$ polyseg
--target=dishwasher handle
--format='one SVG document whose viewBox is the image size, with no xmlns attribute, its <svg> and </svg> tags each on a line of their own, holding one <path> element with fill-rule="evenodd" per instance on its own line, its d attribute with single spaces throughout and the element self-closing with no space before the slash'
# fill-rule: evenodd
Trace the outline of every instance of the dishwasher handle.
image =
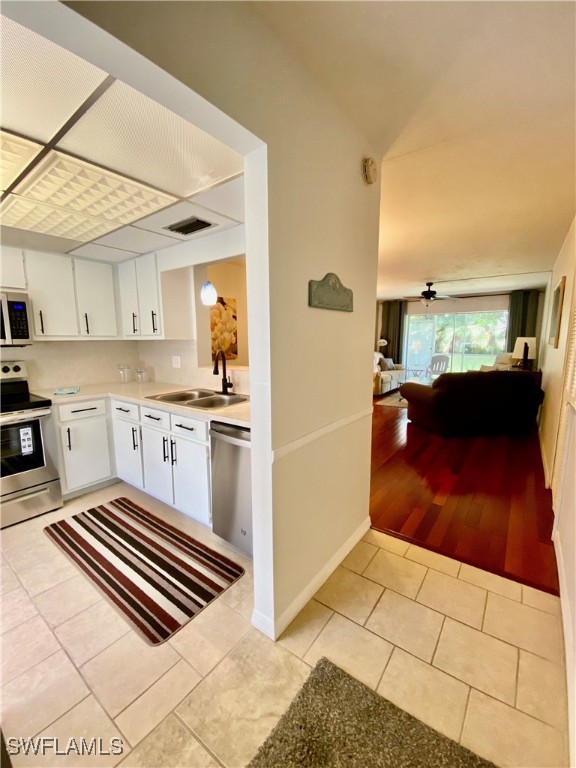
<svg viewBox="0 0 576 768">
<path fill-rule="evenodd" d="M 228 443 L 240 447 L 250 449 L 251 445 L 251 432 L 249 428 L 216 422 L 211 422 L 210 434 L 213 439 Z"/>
</svg>

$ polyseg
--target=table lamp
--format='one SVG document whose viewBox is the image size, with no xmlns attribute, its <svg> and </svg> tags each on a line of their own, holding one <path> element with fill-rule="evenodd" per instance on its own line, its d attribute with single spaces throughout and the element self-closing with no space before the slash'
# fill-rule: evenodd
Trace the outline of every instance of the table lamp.
<svg viewBox="0 0 576 768">
<path fill-rule="evenodd" d="M 532 363 L 536 356 L 536 337 L 517 337 L 512 355 L 513 358 L 522 360 L 519 366 L 523 369 L 528 370 L 532 370 Z"/>
</svg>

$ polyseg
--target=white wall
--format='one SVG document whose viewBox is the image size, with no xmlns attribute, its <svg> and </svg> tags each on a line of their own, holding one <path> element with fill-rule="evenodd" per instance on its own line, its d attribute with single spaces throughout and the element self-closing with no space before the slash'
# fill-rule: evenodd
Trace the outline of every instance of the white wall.
<svg viewBox="0 0 576 768">
<path fill-rule="evenodd" d="M 563 619 L 568 688 L 571 764 L 576 762 L 576 471 L 576 289 L 576 219 L 572 225 L 553 269 L 550 286 L 550 296 L 562 276 L 566 277 L 565 293 L 563 302 L 558 349 L 548 342 L 550 327 L 550 300 L 543 330 L 544 339 L 541 348 L 541 365 L 543 372 L 543 387 L 546 393 L 542 411 L 540 438 L 547 483 L 551 486 L 555 519 L 553 536 L 558 566 Z"/>
<path fill-rule="evenodd" d="M 553 470 L 559 420 L 561 406 L 570 311 L 574 300 L 573 292 L 576 269 L 576 226 L 574 221 L 569 232 L 552 271 L 549 293 L 551 294 L 562 276 L 566 276 L 566 282 L 558 349 L 548 342 L 550 326 L 550 295 L 547 302 L 546 313 L 543 324 L 540 354 L 540 366 L 543 372 L 543 381 L 542 386 L 545 391 L 545 398 L 542 409 L 540 433 L 541 445 L 547 484 L 550 484 Z"/>
<path fill-rule="evenodd" d="M 366 187 L 361 178 L 361 161 L 372 149 L 295 60 L 280 45 L 263 21 L 247 5 L 231 3 L 131 3 L 125 4 L 81 2 L 71 5 L 182 81 L 266 143 L 268 167 L 269 257 L 269 300 L 271 366 L 271 431 L 275 459 L 272 470 L 273 573 L 261 574 L 272 580 L 274 633 L 310 594 L 311 576 L 331 567 L 334 557 L 368 522 L 372 344 L 376 292 L 379 186 Z M 310 309 L 307 305 L 308 280 L 322 278 L 328 272 L 335 272 L 354 293 L 354 313 Z M 258 395 L 251 381 L 252 397 L 266 398 L 267 381 L 258 382 Z M 246 248 L 249 294 L 251 281 L 250 248 Z M 251 344 L 251 368 L 255 355 Z M 247 209 L 247 231 L 251 213 Z"/>
</svg>

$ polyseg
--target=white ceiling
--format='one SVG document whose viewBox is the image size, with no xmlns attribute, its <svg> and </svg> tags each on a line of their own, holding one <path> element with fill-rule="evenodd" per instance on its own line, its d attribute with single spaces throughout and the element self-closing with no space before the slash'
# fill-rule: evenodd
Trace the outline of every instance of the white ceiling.
<svg viewBox="0 0 576 768">
<path fill-rule="evenodd" d="M 67 252 L 107 261 L 122 261 L 137 254 L 165 248 L 236 224 L 243 219 L 242 157 L 219 141 L 132 88 L 66 50 L 8 18 L 0 16 L 1 94 L 2 103 L 1 176 L 4 198 L 1 205 L 3 244 L 46 250 Z M 208 221 L 211 227 L 184 236 L 170 231 L 167 226 L 193 216 Z"/>
<path fill-rule="evenodd" d="M 382 157 L 378 298 L 393 298 L 420 293 L 429 279 L 440 292 L 458 295 L 544 285 L 575 215 L 575 4 L 571 2 L 393 2 L 255 2 L 250 4 L 331 94 Z"/>
</svg>

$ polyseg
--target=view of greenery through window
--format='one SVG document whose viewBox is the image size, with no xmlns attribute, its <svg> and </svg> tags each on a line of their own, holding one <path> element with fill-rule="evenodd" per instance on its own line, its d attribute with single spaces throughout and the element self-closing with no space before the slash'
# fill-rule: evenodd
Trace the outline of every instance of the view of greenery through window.
<svg viewBox="0 0 576 768">
<path fill-rule="evenodd" d="M 506 336 L 508 321 L 508 310 L 426 315 L 407 315 L 405 343 L 405 366 L 408 370 L 408 375 L 418 376 L 428 368 L 433 355 L 441 354 L 449 356 L 448 371 L 456 372 L 479 369 L 481 365 L 492 365 L 497 354 L 506 351 Z"/>
</svg>

